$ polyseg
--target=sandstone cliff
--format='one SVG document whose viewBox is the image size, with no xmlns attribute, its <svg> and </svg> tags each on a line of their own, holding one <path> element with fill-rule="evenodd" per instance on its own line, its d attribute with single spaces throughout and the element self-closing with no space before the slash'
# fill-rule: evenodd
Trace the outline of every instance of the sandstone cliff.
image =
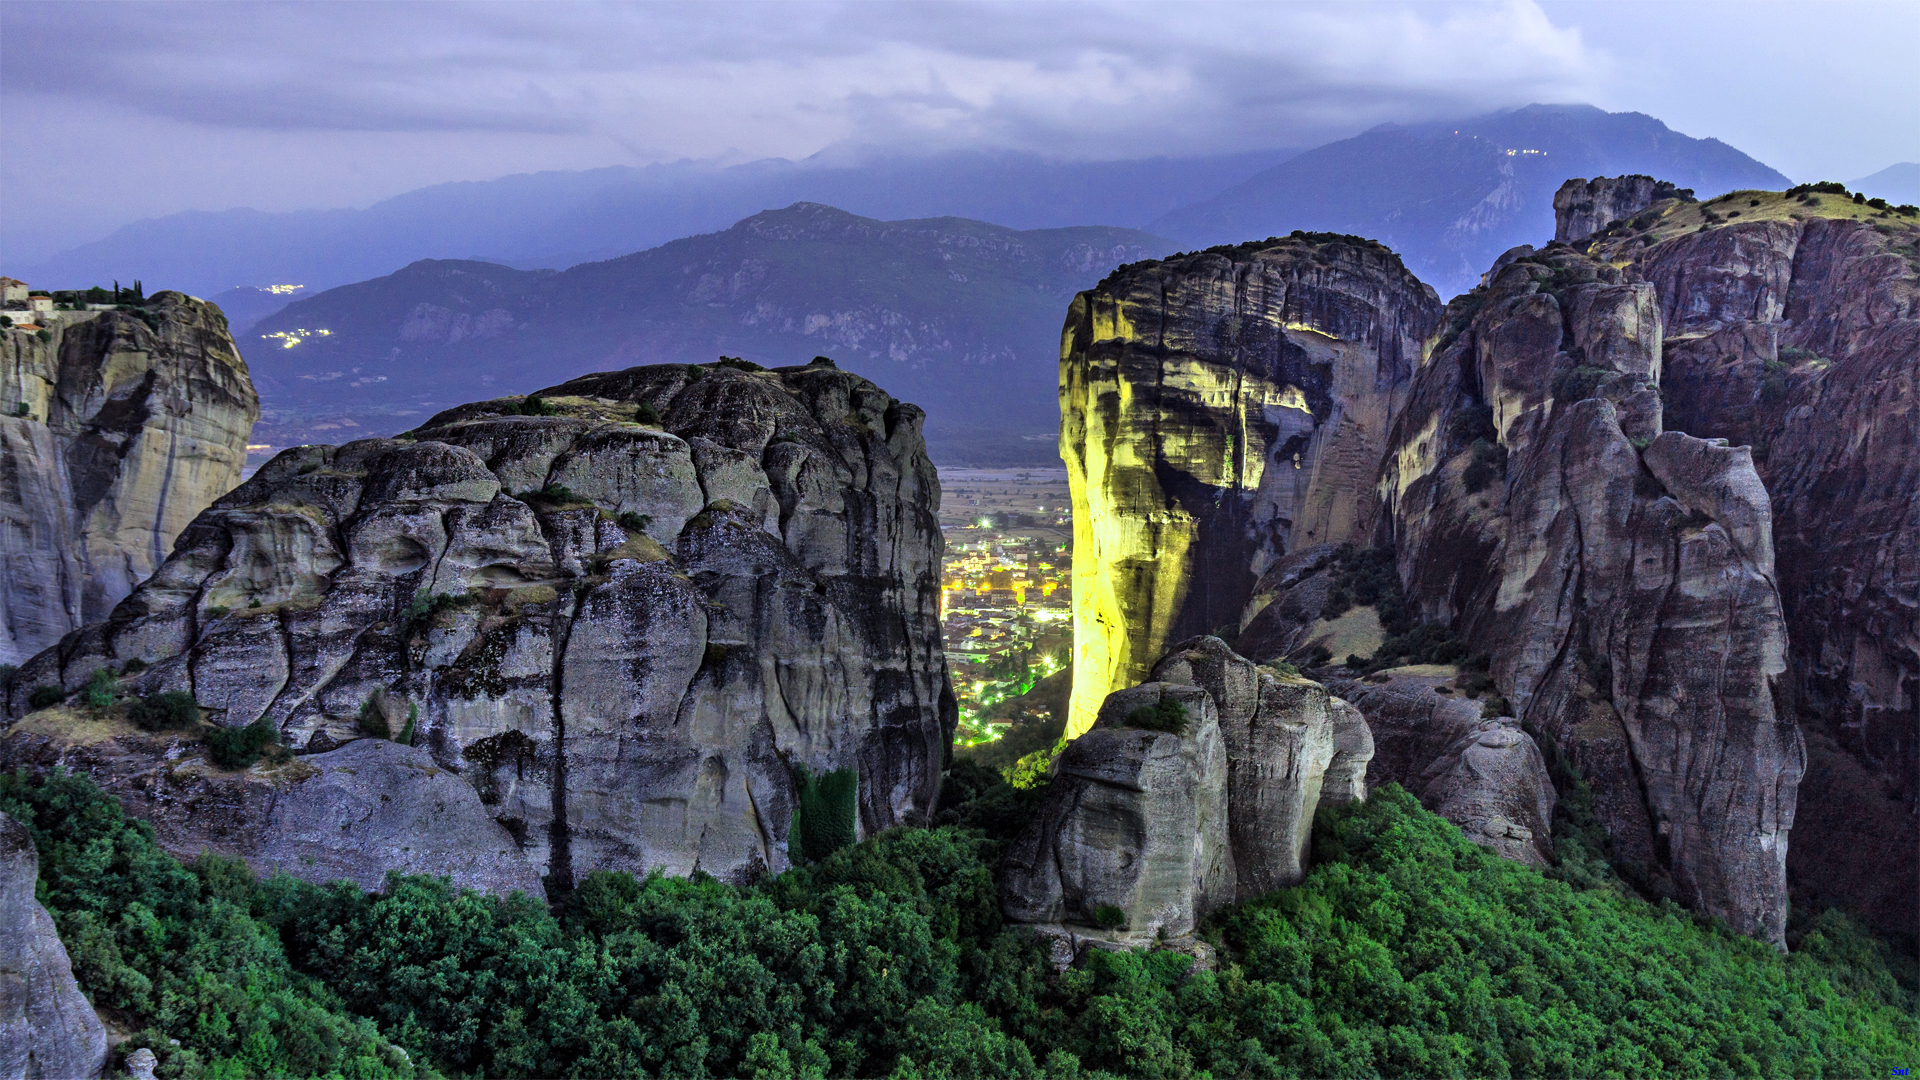
<svg viewBox="0 0 1920 1080">
<path fill-rule="evenodd" d="M 1427 619 L 1452 626 L 1491 658 L 1491 676 L 1522 722 L 1555 740 L 1597 788 L 1596 813 L 1612 835 L 1616 858 L 1668 874 L 1686 902 L 1776 943 L 1784 938 L 1785 856 L 1805 750 L 1791 715 L 1775 709 L 1785 674 L 1786 630 L 1774 573 L 1770 506 L 1747 449 L 1664 430 L 1661 399 L 1662 323 L 1655 289 L 1562 245 L 1507 264 L 1488 287 L 1453 302 L 1452 337 L 1433 353 L 1396 425 L 1381 480 L 1385 520 L 1409 599 Z"/>
<path fill-rule="evenodd" d="M 61 314 L 42 340 L 34 330 L 8 328 L 0 338 L 0 503 L 0 614 L 7 632 L 0 639 L 0 663 L 19 663 L 85 622 L 101 620 L 161 563 L 188 522 L 240 480 L 248 434 L 259 413 L 257 396 L 220 311 L 210 303 L 163 291 L 140 310 Z"/>
<path fill-rule="evenodd" d="M 319 769 L 369 725 L 410 737 L 431 759 L 391 763 L 457 773 L 536 871 L 563 885 L 591 869 L 703 871 L 734 880 L 786 867 L 796 767 L 859 770 L 859 825 L 869 832 L 933 809 L 954 718 L 938 631 L 938 483 L 920 437 L 921 411 L 828 364 L 766 371 L 664 364 L 577 379 L 531 398 L 479 403 L 444 412 L 407 437 L 288 450 L 197 518 L 164 566 L 111 614 L 29 661 L 13 684 L 14 715 L 34 685 L 79 686 L 101 667 L 147 666 L 124 680 L 131 692 L 189 691 L 218 725 L 264 723 Z M 23 731 L 7 738 L 8 755 L 29 753 Z M 247 828 L 264 830 L 268 818 L 246 813 Z"/>
<path fill-rule="evenodd" d="M 1367 537 L 1375 521 L 1374 479 L 1386 434 L 1442 311 L 1433 290 L 1417 281 L 1391 252 L 1366 240 L 1296 233 L 1292 236 L 1124 267 L 1072 302 L 1063 331 L 1060 368 L 1061 452 L 1068 468 L 1075 522 L 1073 586 L 1076 651 L 1069 735 L 1086 732 L 1108 692 L 1141 682 L 1171 642 L 1238 623 L 1254 582 L 1290 546 Z"/>
<path fill-rule="evenodd" d="M 39 872 L 37 855 L 29 829 L 6 814 L 0 814 L 0 1076 L 28 1078 L 90 1078 L 101 1074 L 108 1052 L 105 1028 L 79 988 L 52 919 L 34 895 Z"/>
<path fill-rule="evenodd" d="M 1920 772 L 1920 394 L 1920 222 L 1829 192 L 1747 192 L 1699 204 L 1661 201 L 1589 241 L 1592 253 L 1656 288 L 1665 334 L 1661 383 L 1668 427 L 1750 446 L 1771 502 L 1779 585 L 1790 631 L 1790 702 L 1811 727 L 1813 761 L 1789 863 L 1795 878 L 1817 902 L 1843 902 L 1884 928 L 1909 932 L 1920 920 L 1911 883 L 1920 872 L 1920 797 L 1910 780 Z"/>
<path fill-rule="evenodd" d="M 1386 439 L 1322 423 L 1311 393 L 1270 359 L 1285 347 L 1243 348 L 1243 327 L 1277 308 L 1248 284 L 1311 261 L 1310 243 L 1254 245 L 1125 269 L 1074 303 L 1062 348 L 1062 445 L 1076 488 L 1076 721 L 1105 692 L 1145 677 L 1145 662 L 1181 632 L 1238 624 L 1238 649 L 1255 659 L 1356 654 L 1441 660 L 1341 682 L 1381 742 L 1369 779 L 1401 781 L 1484 843 L 1529 862 L 1546 861 L 1553 795 L 1537 736 L 1587 775 L 1618 863 L 1648 891 L 1673 893 L 1753 934 L 1783 940 L 1788 848 L 1809 751 L 1799 718 L 1812 717 L 1817 806 L 1794 871 L 1818 900 L 1841 900 L 1896 929 L 1912 898 L 1863 881 L 1884 846 L 1898 870 L 1914 858 L 1915 798 L 1892 783 L 1914 769 L 1920 597 L 1920 445 L 1912 392 L 1920 351 L 1914 312 L 1915 222 L 1836 194 L 1741 192 L 1703 204 L 1666 183 L 1634 177 L 1569 182 L 1558 201 L 1562 242 L 1503 254 L 1478 288 L 1436 316 L 1415 290 L 1349 290 L 1339 311 L 1356 324 L 1404 329 L 1400 368 L 1373 360 L 1370 406 L 1329 392 L 1329 402 L 1388 424 Z M 1392 596 L 1352 601 L 1340 540 L 1392 558 Z M 1294 385 L 1308 402 L 1292 429 L 1259 430 L 1247 387 L 1277 405 Z M 1313 447 L 1344 430 L 1357 463 L 1317 472 Z M 1284 499 L 1268 496 L 1275 448 L 1304 456 Z M 1286 317 L 1268 338 L 1298 345 L 1309 322 Z"/>
</svg>

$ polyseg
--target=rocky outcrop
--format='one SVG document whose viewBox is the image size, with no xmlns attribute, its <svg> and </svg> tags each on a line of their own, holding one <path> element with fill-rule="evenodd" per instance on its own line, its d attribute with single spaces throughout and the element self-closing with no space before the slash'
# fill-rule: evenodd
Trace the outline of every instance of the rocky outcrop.
<svg viewBox="0 0 1920 1080">
<path fill-rule="evenodd" d="M 1211 696 L 1197 687 L 1150 683 L 1109 695 L 1092 730 L 1070 743 L 1055 765 L 1055 777 L 1040 811 L 1012 847 L 1001 870 L 1003 909 L 1013 921 L 1065 928 L 1079 935 L 1130 943 L 1191 934 L 1199 917 L 1233 899 L 1235 874 L 1228 834 L 1228 760 Z M 1139 709 L 1152 711 L 1165 700 L 1184 712 L 1184 732 L 1136 728 L 1129 716 Z"/>
<path fill-rule="evenodd" d="M 1153 681 L 1108 695 L 1092 729 L 1069 744 L 1058 760 L 1042 808 L 1011 848 L 1001 873 L 1003 908 L 1009 918 L 1079 941 L 1141 943 L 1189 935 L 1200 918 L 1226 903 L 1299 883 L 1305 875 L 1313 816 L 1319 804 L 1365 798 L 1365 773 L 1374 748 L 1364 720 L 1318 684 L 1257 667 L 1211 636 L 1179 643 L 1153 670 Z"/>
<path fill-rule="evenodd" d="M 51 917 L 35 896 L 39 859 L 27 827 L 0 813 L 0 1076 L 78 1078 L 100 1076 L 108 1051 L 105 1028 L 79 988 Z"/>
<path fill-rule="evenodd" d="M 1485 702 L 1468 698 L 1457 689 L 1457 671 L 1438 664 L 1381 671 L 1364 679 L 1335 678 L 1329 685 L 1363 715 L 1376 747 L 1367 781 L 1375 786 L 1396 781 L 1421 801 L 1422 805 L 1459 826 L 1466 837 L 1513 860 L 1540 867 L 1551 865 L 1551 816 L 1558 797 L 1539 747 L 1514 717 L 1493 715 Z"/>
<path fill-rule="evenodd" d="M 1087 731 L 1108 692 L 1141 682 L 1170 643 L 1237 624 L 1254 582 L 1290 548 L 1370 536 L 1376 511 L 1374 480 L 1386 435 L 1441 313 L 1438 298 L 1383 247 L 1354 238 L 1297 233 L 1290 237 L 1124 267 L 1073 301 L 1063 332 L 1060 375 L 1061 452 L 1068 468 L 1075 520 L 1073 585 L 1076 651 L 1069 735 Z"/>
<path fill-rule="evenodd" d="M 1613 222 L 1629 219 L 1647 208 L 1658 198 L 1672 195 L 1673 185 L 1660 185 L 1654 178 L 1644 175 L 1627 175 L 1618 177 L 1567 180 L 1555 194 L 1552 200 L 1556 224 L 1554 240 L 1561 243 L 1574 243 L 1600 231 Z"/>
<path fill-rule="evenodd" d="M 150 823 L 161 846 L 184 861 L 210 850 L 244 859 L 261 876 L 277 872 L 321 884 L 346 878 L 371 891 L 381 888 L 387 871 L 450 877 L 456 886 L 504 896 L 517 892 L 543 897 L 539 868 L 462 777 L 436 764 L 427 750 L 377 738 L 357 739 L 338 749 L 227 771 L 208 761 L 198 732 L 142 732 L 114 710 L 49 709 L 17 723 L 0 742 L 0 751 L 11 765 L 41 771 L 61 767 L 91 775 L 131 813 Z"/>
<path fill-rule="evenodd" d="M 1619 857 L 1668 872 L 1685 901 L 1749 932 L 1780 943 L 1786 918 L 1785 857 L 1805 751 L 1791 715 L 1776 710 L 1775 694 L 1784 689 L 1786 630 L 1774 574 L 1770 507 L 1747 448 L 1662 430 L 1662 322 L 1654 286 L 1622 280 L 1616 269 L 1560 246 L 1509 264 L 1486 291 L 1455 302 L 1457 336 L 1434 354 L 1396 427 L 1380 484 L 1409 599 L 1430 619 L 1452 625 L 1491 658 L 1494 682 L 1523 720 L 1557 742 L 1604 796 L 1595 806 Z"/>
<path fill-rule="evenodd" d="M 1920 770 L 1920 403 L 1920 263 L 1920 222 L 1827 193 L 1742 192 L 1701 205 L 1662 201 L 1640 223 L 1594 238 L 1592 252 L 1656 288 L 1664 329 L 1662 386 L 1667 427 L 1750 447 L 1770 498 L 1779 587 L 1790 631 L 1790 699 L 1794 712 L 1824 735 L 1812 748 L 1835 759 L 1818 768 L 1820 806 L 1797 825 L 1788 868 L 1816 903 L 1841 903 L 1886 929 L 1905 933 L 1920 922 L 1920 904 L 1906 884 L 1920 874 L 1920 798 L 1910 781 Z M 1860 831 L 1903 838 L 1861 868 L 1853 857 Z"/>
<path fill-rule="evenodd" d="M 147 666 L 124 680 L 130 692 L 189 691 L 218 725 L 267 724 L 310 765 L 375 725 L 409 738 L 426 753 L 386 762 L 397 782 L 427 767 L 460 776 L 529 861 L 561 886 L 592 869 L 704 871 L 733 881 L 784 868 L 795 800 L 792 767 L 859 770 L 859 826 L 870 832 L 933 810 L 954 718 L 938 630 L 938 484 L 920 438 L 921 413 L 857 377 L 820 364 L 774 371 L 661 365 L 581 378 L 538 395 L 450 409 L 406 437 L 286 451 L 198 518 L 157 573 L 101 623 L 81 629 L 25 665 L 13 685 L 15 715 L 34 685 L 79 686 L 101 667 Z M 360 812 L 351 784 L 315 804 Z M 342 854 L 339 872 L 372 873 L 381 858 L 355 865 Z M 269 818 L 251 809 L 240 816 L 257 831 Z M 368 822 L 398 837 L 413 826 Z"/>
<path fill-rule="evenodd" d="M 1259 360 L 1240 351 L 1222 300 L 1212 337 L 1187 331 L 1172 348 L 1156 338 L 1186 296 L 1226 296 L 1249 308 L 1223 267 L 1195 256 L 1120 272 L 1073 308 L 1062 355 L 1063 444 L 1086 525 L 1076 539 L 1077 683 L 1101 690 L 1171 636 L 1171 621 L 1203 606 L 1212 618 L 1239 602 L 1237 650 L 1257 660 L 1409 650 L 1412 630 L 1489 660 L 1492 687 L 1446 675 L 1447 689 L 1490 690 L 1501 707 L 1490 721 L 1398 670 L 1352 691 L 1382 741 L 1373 779 L 1398 779 L 1465 826 L 1507 821 L 1482 839 L 1532 862 L 1547 856 L 1541 751 L 1557 752 L 1593 782 L 1594 807 L 1628 876 L 1777 943 L 1783 935 L 1788 858 L 1810 902 L 1841 902 L 1892 930 L 1909 930 L 1920 808 L 1909 782 L 1920 746 L 1920 411 L 1912 407 L 1920 356 L 1914 257 L 1920 222 L 1837 194 L 1742 191 L 1707 202 L 1645 176 L 1568 182 L 1557 201 L 1559 241 L 1501 255 L 1478 288 L 1431 321 L 1418 304 L 1363 317 L 1440 329 L 1408 350 L 1416 372 L 1386 399 L 1390 423 L 1363 529 L 1314 531 L 1244 511 L 1230 482 L 1182 487 L 1247 444 L 1225 413 L 1167 407 L 1166 371 L 1204 370 L 1211 386 L 1267 385 Z M 1395 611 L 1336 592 L 1334 540 L 1394 554 Z M 1801 722 L 1817 724 L 1814 777 L 1823 803 L 1790 848 L 1808 750 Z M 1900 836 L 1884 864 L 1860 861 L 1846 822 L 1874 836 Z M 1304 475 L 1303 507 L 1350 490 L 1334 479 Z M 1398 302 L 1350 293 L 1353 304 Z"/>
<path fill-rule="evenodd" d="M 1367 725 L 1351 708 L 1337 708 L 1326 686 L 1295 676 L 1282 676 L 1235 653 L 1219 638 L 1201 637 L 1176 645 L 1152 672 L 1153 681 L 1202 687 L 1214 704 L 1228 760 L 1229 835 L 1236 869 L 1236 895 L 1242 899 L 1301 882 L 1307 865 L 1314 811 L 1323 800 L 1342 802 L 1365 798 L 1365 776 L 1375 748 Z M 1334 792 L 1322 788 L 1331 773 Z"/>
<path fill-rule="evenodd" d="M 218 307 L 177 293 L 163 291 L 138 310 L 60 313 L 44 331 L 12 327 L 0 334 L 0 515 L 0 612 L 7 633 L 0 637 L 0 662 L 19 663 L 84 623 L 99 620 L 159 566 L 188 522 L 240 480 L 248 435 L 260 412 L 257 396 Z"/>
</svg>

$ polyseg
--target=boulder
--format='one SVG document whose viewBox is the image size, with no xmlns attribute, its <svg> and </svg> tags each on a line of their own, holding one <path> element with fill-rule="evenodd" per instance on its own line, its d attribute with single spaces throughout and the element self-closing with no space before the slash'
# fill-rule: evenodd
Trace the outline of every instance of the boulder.
<svg viewBox="0 0 1920 1080">
<path fill-rule="evenodd" d="M 1326 686 L 1298 677 L 1283 677 L 1236 654 L 1219 638 L 1201 637 L 1177 644 L 1153 670 L 1154 681 L 1202 687 L 1214 702 L 1228 759 L 1229 832 L 1236 871 L 1236 895 L 1242 899 L 1301 882 L 1309 857 L 1313 816 L 1322 799 L 1325 777 L 1335 775 L 1336 802 L 1365 797 L 1366 764 L 1374 749 L 1365 721 L 1337 710 Z"/>
<path fill-rule="evenodd" d="M 1039 812 L 1011 848 L 1000 879 L 1006 916 L 1062 938 L 1069 955 L 1086 945 L 1153 941 L 1188 936 L 1199 918 L 1224 904 L 1300 883 L 1306 872 L 1314 814 L 1321 803 L 1365 798 L 1367 765 L 1375 749 L 1364 718 L 1317 683 L 1256 666 L 1215 637 L 1203 636 L 1177 644 L 1153 669 L 1154 681 L 1108 695 L 1091 730 L 1070 743 L 1054 764 L 1054 777 Z M 1185 730 L 1170 733 L 1155 713 L 1172 704 L 1185 712 Z"/>
<path fill-rule="evenodd" d="M 105 1028 L 77 984 L 51 917 L 35 896 L 38 868 L 37 854 L 28 828 L 9 816 L 0 813 L 0 1078 L 92 1078 L 102 1074 L 108 1050 Z"/>
<path fill-rule="evenodd" d="M 1459 826 L 1467 839 L 1536 868 L 1552 864 L 1551 824 L 1557 794 L 1539 747 L 1513 717 L 1488 715 L 1484 702 L 1470 699 L 1454 688 L 1454 670 L 1438 665 L 1384 670 L 1363 680 L 1336 679 L 1331 687 L 1364 715 L 1375 749 L 1366 781 L 1374 786 L 1395 781 L 1419 799 L 1422 805 Z"/>
<path fill-rule="evenodd" d="M 451 877 L 454 886 L 505 896 L 517 892 L 544 899 L 539 868 L 528 860 L 511 834 L 490 815 L 472 786 L 434 762 L 427 750 L 380 739 L 358 739 L 338 749 L 300 758 L 302 776 L 277 789 L 257 851 L 248 855 L 248 862 L 262 875 L 278 871 L 318 883 L 345 879 L 373 892 L 382 888 L 387 872 Z"/>
<path fill-rule="evenodd" d="M 1012 846 L 1000 873 L 1003 908 L 1010 919 L 1113 943 L 1143 943 L 1190 934 L 1201 916 L 1234 898 L 1235 876 L 1228 822 L 1228 759 L 1210 694 L 1195 686 L 1149 683 L 1109 695 L 1092 730 L 1071 742 L 1055 764 L 1055 775 L 1038 814 Z M 1185 731 L 1180 733 L 1135 728 L 1129 718 L 1138 709 L 1152 710 L 1164 701 L 1185 709 Z"/>
</svg>

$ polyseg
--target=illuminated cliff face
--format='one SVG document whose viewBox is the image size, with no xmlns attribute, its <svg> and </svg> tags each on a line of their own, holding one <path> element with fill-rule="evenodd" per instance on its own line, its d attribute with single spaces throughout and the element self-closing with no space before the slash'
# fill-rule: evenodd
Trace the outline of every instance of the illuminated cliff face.
<svg viewBox="0 0 1920 1080">
<path fill-rule="evenodd" d="M 1376 513 L 1374 481 L 1389 426 L 1442 312 L 1437 297 L 1383 248 L 1363 243 L 1286 238 L 1260 250 L 1201 254 L 1134 266 L 1075 298 L 1063 330 L 1060 387 L 1062 448 L 1073 498 L 1075 656 L 1069 737 L 1087 730 L 1108 691 L 1142 682 L 1168 643 L 1238 623 L 1257 576 L 1293 545 L 1366 538 Z"/>
</svg>

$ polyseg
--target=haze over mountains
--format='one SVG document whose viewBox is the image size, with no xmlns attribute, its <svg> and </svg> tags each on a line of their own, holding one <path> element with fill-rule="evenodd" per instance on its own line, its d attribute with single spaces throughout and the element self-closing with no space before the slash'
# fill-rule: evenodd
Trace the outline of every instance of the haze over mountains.
<svg viewBox="0 0 1920 1080">
<path fill-rule="evenodd" d="M 1051 461 L 1058 415 L 1053 385 L 1060 313 L 1073 294 L 1117 265 L 1165 251 L 1167 241 L 1137 231 L 1100 227 L 1018 231 L 956 217 L 883 222 L 809 202 L 755 215 L 722 232 L 687 238 L 622 258 L 583 264 L 564 272 L 528 271 L 476 261 L 423 260 L 393 274 L 298 301 L 252 328 L 249 353 L 254 376 L 272 403 L 259 433 L 275 445 L 343 437 L 335 428 L 308 427 L 315 416 L 337 426 L 348 417 L 370 430 L 399 431 L 472 394 L 524 392 L 573 375 L 652 362 L 710 362 L 723 353 L 774 367 L 826 354 L 929 410 L 928 437 L 948 459 L 1021 464 Z"/>
<path fill-rule="evenodd" d="M 308 293 L 385 274 L 421 258 L 483 259 L 523 269 L 564 267 L 650 248 L 681 237 L 721 230 L 758 211 L 810 200 L 881 220 L 960 215 L 1020 230 L 1094 224 L 1135 226 L 1260 172 L 1298 151 L 1277 149 L 1212 156 L 1104 162 L 1064 162 L 1013 152 L 969 151 L 912 158 L 857 150 L 826 151 L 800 162 L 772 159 L 723 168 L 697 161 L 572 172 L 546 172 L 424 187 L 359 210 L 337 209 L 269 213 L 248 209 L 176 214 L 129 224 L 103 239 L 62 253 L 16 276 L 62 282 L 127 277 L 126 266 L 142 266 L 145 279 L 209 297 L 234 287 L 287 283 L 307 285 Z"/>
<path fill-rule="evenodd" d="M 1881 197 L 1897 204 L 1920 203 L 1920 162 L 1903 162 L 1895 164 L 1870 175 L 1849 182 L 1847 186 L 1853 190 L 1860 191 L 1871 197 Z"/>
<path fill-rule="evenodd" d="M 1309 151 L 1274 149 L 1215 156 L 1071 163 L 1005 151 L 960 151 L 920 157 L 860 149 L 829 150 L 800 162 L 773 159 L 724 168 L 697 162 L 530 174 L 421 188 L 361 210 L 191 212 L 141 221 L 24 270 L 28 280 L 90 283 L 133 274 L 207 297 L 237 286 L 302 283 L 310 292 L 381 275 L 421 258 L 477 259 L 520 268 L 562 268 L 724 228 L 758 211 L 805 200 L 884 220 L 957 215 L 1020 230 L 1097 224 L 1144 229 L 1191 248 L 1307 229 L 1362 234 L 1396 246 L 1419 274 L 1447 296 L 1468 288 L 1493 255 L 1551 229 L 1550 193 L 1566 176 L 1645 172 L 1672 178 L 1707 195 L 1742 187 L 1785 187 L 1788 178 L 1717 140 L 1689 138 L 1640 113 L 1607 113 L 1590 106 L 1532 106 L 1476 118 L 1403 127 L 1389 125 Z"/>
<path fill-rule="evenodd" d="M 1731 189 L 1788 187 L 1789 178 L 1720 141 L 1679 135 L 1653 117 L 1583 106 L 1534 105 L 1462 121 L 1383 127 L 1303 153 L 1278 149 L 1212 157 L 1074 163 L 1009 152 L 967 151 L 921 158 L 849 151 L 721 168 L 699 163 L 533 174 L 423 188 L 362 210 L 183 214 L 137 223 L 22 274 L 30 281 L 69 284 L 134 278 L 213 296 L 227 311 L 263 389 L 262 441 L 275 445 L 397 430 L 475 391 L 523 392 L 570 374 L 648 361 L 705 361 L 728 354 L 775 366 L 826 353 L 929 408 L 929 446 L 943 464 L 1050 464 L 1061 304 L 1121 262 L 1302 230 L 1352 233 L 1389 243 L 1443 297 L 1466 291 L 1499 252 L 1552 234 L 1552 193 L 1566 176 L 1642 172 L 1672 178 L 1704 197 Z"/>
<path fill-rule="evenodd" d="M 1641 113 L 1609 113 L 1586 105 L 1534 105 L 1467 120 L 1403 126 L 1389 124 L 1297 156 L 1211 198 L 1156 219 L 1145 227 L 1197 248 L 1276 235 L 1295 228 L 1350 233 L 1376 239 L 1402 253 L 1410 269 L 1446 297 L 1468 290 L 1495 257 L 1512 246 L 1553 234 L 1552 192 L 1568 177 L 1644 173 L 1668 179 L 1705 197 L 1743 188 L 1782 189 L 1792 183 L 1786 176 L 1717 140 L 1690 138 Z"/>
</svg>

